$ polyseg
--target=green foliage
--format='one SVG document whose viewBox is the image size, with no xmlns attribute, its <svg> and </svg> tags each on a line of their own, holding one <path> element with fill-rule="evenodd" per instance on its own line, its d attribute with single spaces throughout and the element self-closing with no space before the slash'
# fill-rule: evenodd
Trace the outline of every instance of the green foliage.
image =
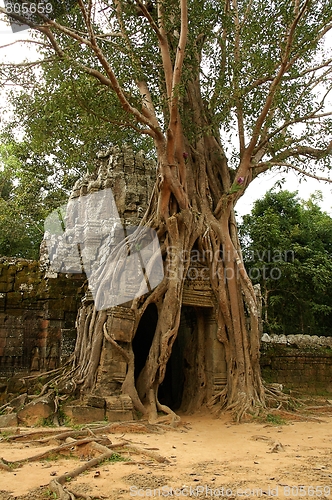
<svg viewBox="0 0 332 500">
<path fill-rule="evenodd" d="M 317 196 L 312 196 L 308 202 L 299 201 L 296 193 L 270 190 L 264 197 L 256 202 L 251 214 L 244 217 L 240 230 L 244 251 L 244 259 L 249 275 L 255 283 L 260 283 L 262 291 L 264 308 L 263 314 L 264 330 L 269 333 L 331 335 L 332 313 L 332 293 L 330 285 L 332 281 L 332 219 L 320 209 L 317 203 Z"/>
<path fill-rule="evenodd" d="M 49 488 L 45 490 L 44 493 L 43 493 L 46 498 L 51 499 L 49 498 L 53 499 L 57 499 L 58 497 L 56 493 L 51 491 Z"/>
<path fill-rule="evenodd" d="M 0 255 L 37 259 L 39 255 L 39 247 L 43 235 L 45 218 L 52 209 L 68 198 L 68 187 L 65 183 L 72 184 L 75 178 L 73 176 L 69 182 L 69 175 L 60 172 L 56 167 L 32 152 L 29 144 L 23 143 L 6 142 L 0 146 Z"/>
<path fill-rule="evenodd" d="M 155 6 L 151 4 L 150 21 L 140 12 L 137 3 L 124 0 L 103 3 L 95 0 L 90 3 L 92 13 L 91 26 L 87 26 L 78 3 L 66 15 L 55 13 L 59 26 L 47 26 L 52 32 L 53 42 L 42 33 L 34 32 L 33 41 L 38 49 L 39 64 L 7 65 L 0 66 L 0 81 L 7 90 L 9 105 L 13 111 L 3 123 L 2 138 L 15 164 L 14 171 L 4 176 L 1 170 L 0 227 L 0 254 L 27 256 L 36 256 L 42 232 L 42 220 L 68 193 L 76 178 L 86 171 L 93 171 L 96 152 L 107 146 L 127 142 L 153 156 L 154 146 L 147 126 L 134 116 L 146 110 L 148 95 L 139 91 L 139 84 L 146 84 L 160 129 L 164 133 L 169 125 L 169 100 L 166 89 L 165 69 L 156 33 L 161 22 Z M 323 42 L 331 27 L 332 5 L 324 0 L 291 2 L 284 0 L 272 3 L 268 0 L 238 0 L 232 3 L 213 0 L 189 0 L 188 5 L 188 41 L 186 45 L 182 79 L 173 91 L 179 99 L 179 106 L 185 138 L 194 153 L 201 138 L 212 135 L 222 144 L 230 167 L 236 172 L 243 157 L 238 132 L 243 127 L 243 140 L 247 144 L 254 139 L 255 149 L 249 154 L 253 176 L 271 167 L 294 168 L 315 173 L 320 169 L 330 168 L 330 145 L 332 137 L 332 121 L 327 99 L 331 86 L 331 49 Z M 165 34 L 172 66 L 175 62 L 181 28 L 180 1 L 170 0 L 162 3 Z M 203 97 L 199 120 L 191 86 L 199 80 L 201 87 L 195 91 Z M 235 200 L 243 188 L 234 183 L 228 192 Z M 115 91 L 119 87 L 127 104 L 122 105 Z M 109 80 L 110 69 L 116 79 L 116 85 Z M 99 49 L 91 40 L 91 29 Z M 14 230 L 10 231 L 10 221 L 14 221 Z"/>
<path fill-rule="evenodd" d="M 0 441 L 3 440 L 5 441 L 9 439 L 8 438 L 12 436 L 15 433 L 12 431 L 8 431 L 2 430 L 0 433 L 0 439 L 1 437 Z M 5 413 L 0 413 L 3 414 Z"/>
<path fill-rule="evenodd" d="M 38 427 L 40 426 L 43 427 L 55 427 L 54 418 L 54 416 L 52 415 L 46 418 L 41 418 L 39 422 L 35 425 Z"/>
<path fill-rule="evenodd" d="M 273 414 L 268 413 L 266 416 L 266 421 L 271 424 L 279 426 L 279 425 L 283 425 L 287 424 L 287 422 L 284 418 L 283 420 L 279 415 Z"/>
<path fill-rule="evenodd" d="M 124 457 L 118 453 L 116 452 L 114 452 L 111 456 L 103 461 L 102 464 L 113 463 L 124 461 L 128 461 L 128 458 Z"/>
</svg>

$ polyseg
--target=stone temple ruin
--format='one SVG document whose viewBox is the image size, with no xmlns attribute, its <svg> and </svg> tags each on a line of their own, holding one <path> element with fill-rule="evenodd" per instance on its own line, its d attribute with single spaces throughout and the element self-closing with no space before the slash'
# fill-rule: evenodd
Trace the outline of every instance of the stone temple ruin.
<svg viewBox="0 0 332 500">
<path fill-rule="evenodd" d="M 217 339 L 214 315 L 214 297 L 209 285 L 209 280 L 204 279 L 204 267 L 198 263 L 193 263 L 193 276 L 185 284 L 180 328 L 167 369 L 165 379 L 159 391 L 160 401 L 175 409 L 189 410 L 194 403 L 198 393 L 191 388 L 205 383 L 209 399 L 226 384 L 226 368 L 223 347 Z M 137 226 L 151 195 L 155 179 L 155 162 L 146 159 L 142 152 L 134 156 L 130 149 L 125 148 L 120 151 L 115 147 L 99 154 L 95 173 L 84 177 L 76 183 L 70 199 L 91 194 L 101 189 L 112 188 L 121 222 L 126 227 Z M 104 341 L 102 361 L 98 374 L 95 394 L 103 398 L 119 397 L 127 369 L 126 363 L 111 343 Z M 145 363 L 152 340 L 157 320 L 157 309 L 152 303 L 143 315 L 133 342 L 133 348 L 135 356 L 135 375 L 138 376 Z M 131 309 L 125 303 L 108 309 L 107 329 L 112 332 L 114 340 L 124 343 L 133 341 L 134 319 Z M 123 412 L 117 416 L 125 417 L 124 403 L 128 411 L 130 406 L 122 395 L 121 404 L 118 399 L 117 410 Z M 86 302 L 93 300 L 88 289 L 82 300 Z M 87 231 L 85 240 L 83 226 L 83 242 L 91 238 L 91 232 Z M 59 259 L 68 262 L 68 256 L 64 255 Z M 46 263 L 48 256 L 42 255 L 42 262 Z M 187 391 L 185 383 L 191 381 Z M 54 261 L 60 262 L 57 254 Z M 50 267 L 48 273 L 54 272 Z M 205 369 L 197 369 L 203 365 Z M 196 384 L 191 383 L 196 379 Z"/>
</svg>

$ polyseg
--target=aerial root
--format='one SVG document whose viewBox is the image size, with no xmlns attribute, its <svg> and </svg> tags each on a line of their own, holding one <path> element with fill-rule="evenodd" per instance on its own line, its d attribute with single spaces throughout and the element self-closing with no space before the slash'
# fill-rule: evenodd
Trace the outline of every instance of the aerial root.
<svg viewBox="0 0 332 500">
<path fill-rule="evenodd" d="M 168 423 L 171 427 L 175 427 L 180 423 L 181 419 L 176 413 L 167 406 L 160 403 L 157 398 L 157 407 L 158 411 L 162 411 L 162 412 L 166 413 L 166 416 L 159 418 L 158 419 L 157 424 L 161 423 Z"/>
<path fill-rule="evenodd" d="M 206 404 L 207 408 L 211 409 L 213 413 L 219 413 L 224 409 L 226 408 L 227 404 L 227 389 L 225 386 L 225 388 L 211 398 Z"/>
</svg>

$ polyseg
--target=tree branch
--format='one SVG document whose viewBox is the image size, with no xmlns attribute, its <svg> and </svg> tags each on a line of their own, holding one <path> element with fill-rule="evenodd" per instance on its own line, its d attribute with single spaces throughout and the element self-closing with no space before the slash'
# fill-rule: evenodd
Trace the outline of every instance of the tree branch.
<svg viewBox="0 0 332 500">
<path fill-rule="evenodd" d="M 332 111 L 324 113 L 317 114 L 320 109 L 322 109 L 322 102 L 317 109 L 310 113 L 304 116 L 299 117 L 295 119 L 284 122 L 282 125 L 272 132 L 264 137 L 264 139 L 258 144 L 253 153 L 253 154 L 257 154 L 261 149 L 266 148 L 266 152 L 268 149 L 266 147 L 271 139 L 288 127 L 295 124 L 299 123 L 303 123 L 310 120 L 320 119 L 325 117 L 332 116 Z"/>
<path fill-rule="evenodd" d="M 85 99 L 81 99 L 79 95 L 76 92 L 74 86 L 73 89 L 76 99 L 79 105 L 89 113 L 94 115 L 97 118 L 107 123 L 119 126 L 119 127 L 130 128 L 134 130 L 138 133 L 142 135 L 149 135 L 153 137 L 150 129 L 146 128 L 147 129 L 142 129 L 136 126 L 132 123 L 124 122 L 117 120 L 110 119 L 98 113 L 93 109 L 86 105 Z"/>
<path fill-rule="evenodd" d="M 105 70 L 107 77 L 97 70 L 81 64 L 75 64 L 83 69 L 87 73 L 96 78 L 104 85 L 111 87 L 116 94 L 119 100 L 121 105 L 125 111 L 133 115 L 137 121 L 150 128 L 154 137 L 162 135 L 159 125 L 156 127 L 150 120 L 129 103 L 115 75 L 111 66 L 98 45 L 91 25 L 91 21 L 82 0 L 78 1 L 89 32 L 90 40 L 86 39 L 79 35 L 74 31 L 54 21 L 47 18 L 48 17 L 40 13 L 40 17 L 46 21 L 47 25 L 43 26 L 39 26 L 27 20 L 23 17 L 17 14 L 10 14 L 13 18 L 28 25 L 32 28 L 44 34 L 50 41 L 53 49 L 60 58 L 65 58 L 73 63 L 73 59 L 68 57 L 65 52 L 58 44 L 50 28 L 52 27 L 80 43 L 86 45 L 93 50 L 99 61 Z M 0 7 L 0 12 L 6 15 L 6 10 Z"/>
<path fill-rule="evenodd" d="M 237 0 L 232 0 L 235 13 L 235 30 L 234 53 L 235 66 L 233 82 L 234 86 L 234 94 L 236 106 L 236 113 L 238 126 L 239 140 L 240 154 L 240 158 L 242 158 L 245 147 L 244 118 L 243 113 L 243 109 L 241 101 L 239 82 L 238 75 L 239 77 L 239 67 L 241 59 L 240 52 L 240 33 L 241 29 L 240 24 L 238 7 Z"/>
<path fill-rule="evenodd" d="M 169 112 L 171 106 L 170 102 L 172 93 L 172 86 L 173 70 L 168 41 L 164 21 L 164 11 L 163 0 L 157 0 L 157 12 L 159 21 L 161 38 L 160 36 L 159 40 L 159 44 L 163 65 L 165 80 L 167 96 L 169 104 Z"/>
<path fill-rule="evenodd" d="M 174 67 L 172 82 L 171 100 L 170 107 L 170 122 L 169 127 L 172 134 L 174 135 L 176 131 L 178 120 L 179 85 L 181 81 L 182 72 L 188 33 L 188 21 L 187 0 L 180 0 L 181 8 L 181 30 L 179 42 L 177 48 L 176 57 Z"/>
<path fill-rule="evenodd" d="M 289 28 L 286 40 L 284 52 L 281 59 L 281 63 L 277 74 L 274 78 L 270 86 L 269 92 L 261 112 L 256 121 L 250 142 L 245 151 L 244 157 L 244 161 L 249 166 L 250 159 L 255 147 L 260 134 L 261 128 L 267 115 L 273 100 L 278 87 L 286 71 L 290 68 L 294 61 L 289 61 L 289 57 L 296 28 L 304 14 L 310 0 L 306 0 L 302 8 L 296 16 Z"/>
<path fill-rule="evenodd" d="M 147 83 L 141 78 L 138 80 L 136 77 L 136 84 L 140 93 L 142 100 L 142 114 L 149 120 L 157 130 L 159 128 L 159 124 L 156 115 L 155 110 L 150 92 Z M 143 74 L 141 63 L 139 59 L 136 54 L 131 41 L 128 35 L 123 18 L 122 6 L 120 1 L 114 0 L 115 5 L 116 9 L 117 17 L 121 32 L 124 39 L 128 48 L 129 53 L 133 63 L 133 66 L 138 68 L 140 74 Z"/>
<path fill-rule="evenodd" d="M 141 11 L 148 21 L 150 25 L 156 34 L 158 38 L 159 41 L 162 41 L 163 37 L 163 36 L 158 26 L 155 22 L 150 13 L 144 4 L 139 0 L 135 0 L 137 5 Z"/>
<path fill-rule="evenodd" d="M 258 175 L 268 170 L 272 167 L 276 166 L 277 167 L 286 167 L 295 170 L 304 176 L 312 178 L 316 180 L 321 181 L 332 183 L 332 179 L 330 178 L 319 176 L 306 171 L 290 163 L 283 161 L 275 161 L 271 161 L 260 163 L 254 166 L 254 172 L 255 170 L 254 179 Z"/>
</svg>

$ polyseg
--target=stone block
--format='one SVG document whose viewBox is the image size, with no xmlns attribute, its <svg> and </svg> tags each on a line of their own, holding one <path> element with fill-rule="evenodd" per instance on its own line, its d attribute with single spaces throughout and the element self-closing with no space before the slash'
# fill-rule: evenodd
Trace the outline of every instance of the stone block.
<svg viewBox="0 0 332 500">
<path fill-rule="evenodd" d="M 5 427 L 17 427 L 18 423 L 17 413 L 12 413 L 10 414 L 4 415 L 0 415 L 0 428 Z"/>
<path fill-rule="evenodd" d="M 133 408 L 132 401 L 129 395 L 123 394 L 124 395 L 106 397 L 106 417 L 109 422 L 126 421 L 133 420 Z"/>
<path fill-rule="evenodd" d="M 8 291 L 7 296 L 7 308 L 12 307 L 18 306 L 22 304 L 23 297 L 22 296 L 22 292 L 16 291 Z"/>
<path fill-rule="evenodd" d="M 114 340 L 119 341 L 126 342 L 130 342 L 133 336 L 134 332 L 135 320 L 135 316 L 134 311 L 128 308 L 117 306 L 116 308 L 112 308 L 109 313 L 107 321 L 107 328 Z"/>
<path fill-rule="evenodd" d="M 85 403 L 89 406 L 105 409 L 105 400 L 103 397 L 94 395 L 87 395 L 85 399 Z"/>
<path fill-rule="evenodd" d="M 99 408 L 85 405 L 66 405 L 64 408 L 64 412 L 69 418 L 73 424 L 87 424 L 92 422 L 96 422 L 104 421 L 105 417 L 105 411 L 103 408 Z"/>
<path fill-rule="evenodd" d="M 43 420 L 48 418 L 54 413 L 55 409 L 54 402 L 50 401 L 46 398 L 39 398 L 24 406 L 17 414 L 19 422 L 27 426 L 31 426 L 43 423 Z"/>
<path fill-rule="evenodd" d="M 23 346 L 18 345 L 16 346 L 6 346 L 3 350 L 5 356 L 9 356 L 13 358 L 19 357 L 23 356 Z"/>
<path fill-rule="evenodd" d="M 129 410 L 108 410 L 107 408 L 106 413 L 106 418 L 108 422 L 129 421 L 133 420 L 133 412 Z"/>
<path fill-rule="evenodd" d="M 126 394 L 121 394 L 123 395 L 115 396 L 110 396 L 105 398 L 106 402 L 106 408 L 110 410 L 132 410 L 133 407 L 132 402 L 130 396 Z"/>
<path fill-rule="evenodd" d="M 26 386 L 22 379 L 15 376 L 11 377 L 8 381 L 8 393 L 12 393 L 14 395 L 21 393 L 23 393 L 25 389 L 26 391 Z M 24 374 L 28 375 L 27 371 L 26 373 L 21 373 L 19 377 L 23 376 Z"/>
</svg>

